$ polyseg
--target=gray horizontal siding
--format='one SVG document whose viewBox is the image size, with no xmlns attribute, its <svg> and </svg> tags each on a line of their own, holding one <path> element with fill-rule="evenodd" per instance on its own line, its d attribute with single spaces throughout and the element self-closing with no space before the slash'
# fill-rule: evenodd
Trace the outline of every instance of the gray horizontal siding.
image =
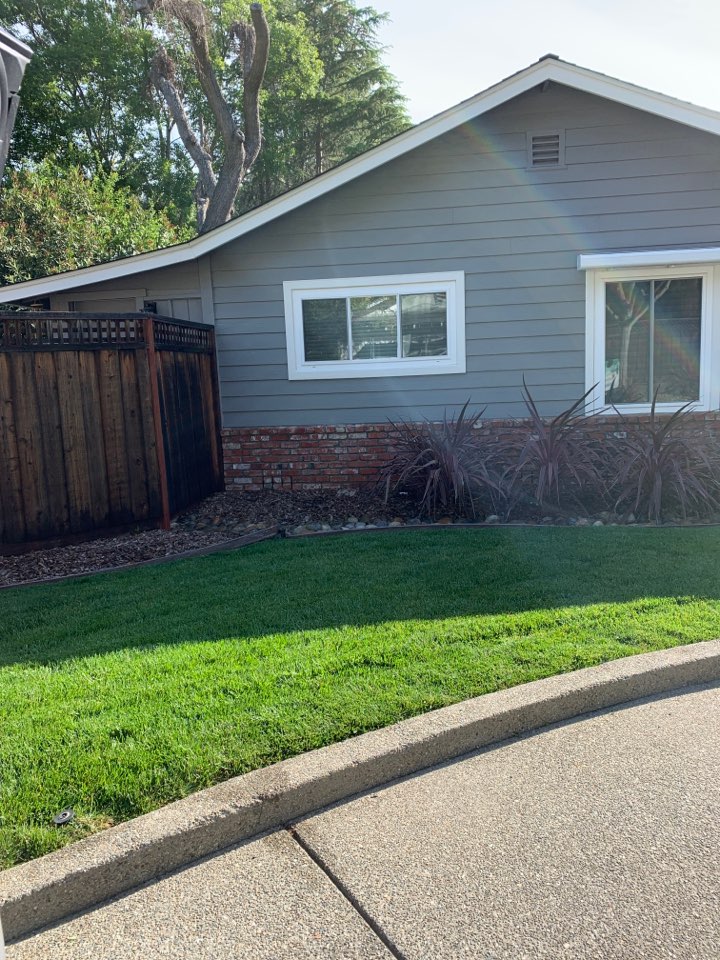
<svg viewBox="0 0 720 960">
<path fill-rule="evenodd" d="M 224 419 L 227 427 L 373 422 L 399 416 L 441 418 L 445 409 L 457 409 L 470 397 L 492 417 L 521 416 L 523 375 L 546 411 L 552 413 L 584 392 L 584 275 L 576 271 L 578 253 L 720 244 L 720 142 L 716 137 L 556 85 L 544 92 L 533 91 L 211 254 Z M 454 375 L 291 382 L 287 379 L 282 283 L 286 280 L 416 273 L 444 270 L 465 270 L 467 374 Z M 525 131 L 560 127 L 566 130 L 566 165 L 562 170 L 526 170 Z"/>
</svg>

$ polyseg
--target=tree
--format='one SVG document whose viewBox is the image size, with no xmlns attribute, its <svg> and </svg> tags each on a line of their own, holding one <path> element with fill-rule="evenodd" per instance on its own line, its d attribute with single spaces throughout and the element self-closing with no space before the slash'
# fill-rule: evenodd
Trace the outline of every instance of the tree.
<svg viewBox="0 0 720 960">
<path fill-rule="evenodd" d="M 144 206 L 129 188 L 120 185 L 117 173 L 106 174 L 98 170 L 90 179 L 79 166 L 67 168 L 60 166 L 52 159 L 46 159 L 33 170 L 12 171 L 0 195 L 0 285 L 15 283 L 45 275 L 88 266 L 98 262 L 127 256 L 167 246 L 189 238 L 189 231 L 176 229 L 163 212 Z"/>
<path fill-rule="evenodd" d="M 88 174 L 117 172 L 119 185 L 130 187 L 140 199 L 166 211 L 174 223 L 185 224 L 196 219 L 198 164 L 184 143 L 166 99 L 150 81 L 154 66 L 163 76 L 161 46 L 172 64 L 173 84 L 185 112 L 189 132 L 203 153 L 189 140 L 204 169 L 219 178 L 228 157 L 221 127 L 209 106 L 185 25 L 157 0 L 150 18 L 135 0 L 0 0 L 0 20 L 36 51 L 27 72 L 10 163 L 15 169 L 33 166 L 49 155 L 68 167 L 80 166 Z M 352 0 L 264 0 L 263 7 L 273 37 L 260 98 L 263 150 L 243 176 L 234 212 L 250 208 L 403 130 L 409 123 L 395 79 L 385 66 L 377 32 L 383 17 L 370 7 L 357 8 Z M 202 6 L 205 36 L 209 63 L 236 130 L 244 134 L 245 58 L 239 54 L 244 36 L 234 35 L 233 24 L 253 22 L 249 0 L 176 0 L 184 8 Z M 237 177 L 227 176 L 230 188 Z M 238 148 L 232 166 L 237 170 Z"/>
<path fill-rule="evenodd" d="M 151 64 L 150 77 L 152 84 L 164 99 L 186 149 L 197 169 L 197 185 L 195 193 L 198 229 L 201 233 L 220 225 L 230 218 L 240 185 L 260 153 L 262 138 L 260 119 L 260 92 L 268 60 L 270 38 L 268 24 L 260 3 L 250 3 L 251 24 L 238 19 L 229 25 L 228 34 L 231 50 L 242 77 L 241 125 L 236 119 L 233 103 L 222 89 L 213 60 L 213 35 L 210 11 L 200 0 L 139 0 L 138 9 L 161 12 L 167 20 L 181 24 L 191 47 L 194 73 L 214 120 L 214 133 L 220 142 L 222 159 L 217 173 L 212 141 L 207 137 L 203 120 L 194 129 L 184 102 L 182 81 L 174 60 L 164 45 L 159 45 Z"/>
<path fill-rule="evenodd" d="M 90 174 L 98 170 L 118 172 L 120 179 L 142 195 L 144 186 L 162 178 L 164 136 L 159 133 L 167 124 L 147 91 L 147 73 L 153 40 L 144 32 L 124 0 L 25 0 L 21 5 L 13 0 L 0 0 L 0 21 L 31 46 L 35 54 L 24 79 L 22 108 L 18 116 L 11 159 L 14 166 L 39 163 L 47 156 L 57 156 L 68 167 L 80 165 Z"/>
<path fill-rule="evenodd" d="M 358 8 L 352 0 L 293 0 L 275 12 L 279 19 L 302 24 L 317 53 L 321 69 L 318 81 L 301 89 L 290 89 L 282 68 L 282 60 L 271 57 L 266 85 L 267 97 L 263 105 L 266 147 L 240 193 L 239 204 L 247 210 L 409 128 L 410 122 L 397 81 L 382 61 L 384 52 L 376 34 L 386 17 L 371 7 Z"/>
</svg>

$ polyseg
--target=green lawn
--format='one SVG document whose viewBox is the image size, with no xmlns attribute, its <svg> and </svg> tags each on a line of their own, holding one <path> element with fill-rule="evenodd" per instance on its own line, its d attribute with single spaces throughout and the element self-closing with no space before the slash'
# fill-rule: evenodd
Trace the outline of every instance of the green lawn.
<svg viewBox="0 0 720 960">
<path fill-rule="evenodd" d="M 264 542 L 237 552 L 49 586 L 0 591 L 0 867 L 32 858 L 92 831 L 139 814 L 228 777 L 471 696 L 618 657 L 720 635 L 720 529 L 535 528 L 403 531 L 394 534 Z M 54 828 L 51 816 L 70 805 L 79 817 L 71 828 Z"/>
</svg>

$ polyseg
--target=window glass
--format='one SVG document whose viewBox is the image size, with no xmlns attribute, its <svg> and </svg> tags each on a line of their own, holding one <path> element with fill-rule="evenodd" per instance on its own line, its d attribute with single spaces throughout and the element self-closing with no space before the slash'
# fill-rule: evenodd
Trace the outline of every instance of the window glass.
<svg viewBox="0 0 720 960">
<path fill-rule="evenodd" d="M 650 402 L 650 322 L 652 281 L 609 282 L 606 286 L 606 317 L 605 382 L 606 400 L 609 404 Z"/>
<path fill-rule="evenodd" d="M 397 357 L 397 296 L 363 296 L 365 297 L 351 297 L 352 359 L 369 359 Z"/>
<path fill-rule="evenodd" d="M 688 278 L 655 282 L 654 339 L 654 387 L 658 392 L 658 400 L 665 402 L 684 402 L 699 399 L 702 282 L 700 278 Z"/>
<path fill-rule="evenodd" d="M 659 402 L 687 402 L 699 398 L 702 278 L 668 278 L 670 279 L 611 282 L 606 284 L 605 388 L 606 402 L 617 404 L 651 402 L 656 392 Z"/>
<path fill-rule="evenodd" d="M 332 299 L 307 299 L 302 302 L 303 335 L 304 339 L 304 355 L 306 361 L 330 361 L 347 360 L 349 355 L 348 348 L 347 307 L 345 298 L 334 298 Z"/>
<path fill-rule="evenodd" d="M 447 296 L 445 292 L 437 293 L 408 294 L 400 296 L 402 351 L 402 357 L 447 356 Z"/>
</svg>

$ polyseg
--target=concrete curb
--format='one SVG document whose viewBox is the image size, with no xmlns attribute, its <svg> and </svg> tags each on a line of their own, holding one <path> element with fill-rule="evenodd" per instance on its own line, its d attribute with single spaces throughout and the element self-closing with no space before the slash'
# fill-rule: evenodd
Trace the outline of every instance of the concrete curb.
<svg viewBox="0 0 720 960">
<path fill-rule="evenodd" d="M 688 686 L 720 680 L 720 639 L 622 659 L 493 693 L 438 710 L 276 764 L 227 781 L 29 863 L 14 867 L 0 874 L 0 906 L 6 938 L 10 941 L 259 833 L 285 825 L 337 801 L 508 738 L 589 712 Z"/>
</svg>

